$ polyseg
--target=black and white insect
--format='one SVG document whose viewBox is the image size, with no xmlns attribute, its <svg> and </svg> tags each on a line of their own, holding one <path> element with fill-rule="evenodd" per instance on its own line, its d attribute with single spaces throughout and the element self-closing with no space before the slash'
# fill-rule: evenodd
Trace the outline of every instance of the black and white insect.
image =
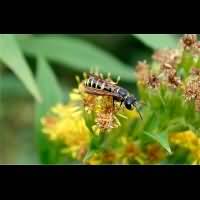
<svg viewBox="0 0 200 200">
<path fill-rule="evenodd" d="M 121 106 L 123 103 L 128 110 L 132 110 L 135 108 L 139 114 L 141 118 L 142 120 L 142 118 L 141 114 L 137 108 L 137 100 L 134 95 L 130 95 L 128 91 L 128 90 L 125 89 L 117 85 L 117 83 L 115 83 L 107 79 L 108 80 L 105 80 L 101 77 L 97 75 L 93 74 L 89 74 L 89 76 L 85 81 L 84 83 L 85 87 L 85 92 L 92 95 L 103 96 L 112 96 L 113 98 L 113 106 L 115 101 L 121 102 Z"/>
</svg>

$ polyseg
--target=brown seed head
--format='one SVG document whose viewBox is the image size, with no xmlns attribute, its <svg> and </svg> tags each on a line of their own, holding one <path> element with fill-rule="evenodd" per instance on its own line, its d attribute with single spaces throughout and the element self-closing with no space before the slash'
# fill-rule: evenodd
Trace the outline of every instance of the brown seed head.
<svg viewBox="0 0 200 200">
<path fill-rule="evenodd" d="M 186 84 L 185 88 L 185 92 L 184 94 L 186 101 L 190 101 L 199 99 L 200 97 L 200 80 L 191 78 Z"/>
<path fill-rule="evenodd" d="M 200 68 L 193 67 L 191 70 L 191 74 L 192 76 L 196 76 L 200 77 Z"/>
<path fill-rule="evenodd" d="M 147 151 L 148 159 L 151 161 L 155 161 L 153 162 L 161 160 L 165 157 L 165 151 L 164 153 L 163 149 L 161 149 L 160 145 L 156 144 L 149 144 L 147 147 Z"/>
<path fill-rule="evenodd" d="M 195 103 L 195 107 L 197 112 L 200 112 L 200 95 L 198 95 L 196 100 Z"/>
<path fill-rule="evenodd" d="M 136 67 L 136 72 L 137 78 L 140 83 L 145 84 L 147 82 L 149 75 L 150 71 L 149 73 L 149 65 L 145 62 L 147 61 L 140 62 L 142 61 L 139 61 Z"/>
<path fill-rule="evenodd" d="M 163 83 L 170 87 L 174 89 L 178 87 L 180 84 L 181 86 L 181 81 L 180 77 L 177 76 L 177 72 L 175 67 L 167 63 L 164 63 L 162 66 L 161 64 L 160 75 L 162 75 L 162 79 Z"/>
<path fill-rule="evenodd" d="M 158 62 L 162 65 L 166 63 L 174 66 L 176 65 L 180 57 L 180 51 L 179 51 L 175 49 L 161 49 L 157 51 L 153 54 L 152 58 L 154 58 L 152 59 Z"/>
<path fill-rule="evenodd" d="M 138 146 L 136 144 L 132 143 L 128 143 L 125 147 L 125 150 L 124 154 L 129 157 L 132 158 L 136 157 L 140 152 L 140 150 Z"/>
<path fill-rule="evenodd" d="M 160 86 L 160 81 L 156 75 L 155 74 L 151 74 L 151 76 L 150 74 L 146 83 L 148 87 L 152 88 L 156 88 Z"/>
<path fill-rule="evenodd" d="M 184 49 L 189 49 L 194 46 L 197 42 L 197 35 L 195 34 L 185 34 L 181 40 L 183 45 Z"/>
<path fill-rule="evenodd" d="M 99 129 L 103 132 L 105 131 L 109 131 L 114 128 L 117 128 L 118 126 L 117 122 L 116 121 L 112 112 L 104 113 L 101 112 L 97 114 L 96 119 L 96 124 Z"/>
<path fill-rule="evenodd" d="M 116 153 L 115 153 L 112 151 L 105 151 L 102 156 L 102 159 L 103 163 L 113 163 L 116 159 Z"/>
</svg>

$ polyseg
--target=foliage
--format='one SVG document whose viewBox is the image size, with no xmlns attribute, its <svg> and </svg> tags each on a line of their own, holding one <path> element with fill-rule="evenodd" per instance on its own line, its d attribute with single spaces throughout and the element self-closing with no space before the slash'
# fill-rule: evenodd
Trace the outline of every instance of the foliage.
<svg viewBox="0 0 200 200">
<path fill-rule="evenodd" d="M 1 102 L 0 109 L 0 116 L 4 121 L 6 114 L 5 105 L 12 103 L 16 98 L 20 101 L 24 100 L 34 108 L 35 117 L 31 118 L 32 122 L 30 133 L 34 131 L 40 162 L 44 164 L 71 163 L 94 164 L 140 164 L 165 163 L 169 164 L 184 163 L 199 163 L 199 157 L 199 128 L 198 95 L 194 97 L 188 93 L 196 89 L 190 85 L 199 85 L 194 81 L 191 69 L 200 67 L 200 62 L 197 43 L 194 36 L 184 37 L 182 47 L 176 46 L 178 41 L 174 35 L 166 34 L 136 34 L 120 36 L 113 36 L 112 48 L 105 42 L 104 46 L 93 37 L 101 38 L 100 35 L 86 37 L 73 35 L 18 35 L 4 34 L 0 39 L 0 98 Z M 100 98 L 93 99 L 80 91 L 80 81 L 77 89 L 75 85 L 75 76 L 97 68 L 103 74 L 111 73 L 115 81 L 118 75 L 122 78 L 120 84 L 135 94 L 141 102 L 141 109 L 143 120 L 139 118 L 137 112 L 123 109 L 112 114 L 112 125 L 111 130 L 98 130 L 108 117 L 107 111 L 106 105 L 110 105 L 112 99 Z M 175 65 L 176 73 L 169 82 L 156 82 L 156 77 L 160 81 L 164 74 L 163 64 Z M 148 75 L 146 80 L 141 79 L 140 73 L 134 64 L 138 59 L 148 59 L 148 63 L 140 62 L 139 65 L 143 64 L 148 65 Z M 156 50 L 169 47 L 175 48 L 169 60 L 169 51 L 162 52 Z M 178 60 L 171 64 L 173 55 L 177 55 L 178 50 Z M 35 98 L 30 100 L 27 91 Z M 92 100 L 96 107 L 90 108 Z M 150 54 L 154 50 L 153 61 Z M 89 103 L 87 108 L 83 103 Z M 163 54 L 166 59 L 163 63 L 163 59 Z M 164 73 L 165 78 L 169 76 Z M 117 109 L 119 104 L 115 103 Z M 123 41 L 118 38 L 123 37 Z M 179 77 L 181 82 L 179 87 Z"/>
</svg>

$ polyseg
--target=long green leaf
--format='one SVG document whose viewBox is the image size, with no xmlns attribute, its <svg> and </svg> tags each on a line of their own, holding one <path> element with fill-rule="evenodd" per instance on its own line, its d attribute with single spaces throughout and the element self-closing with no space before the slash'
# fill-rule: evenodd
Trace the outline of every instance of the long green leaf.
<svg viewBox="0 0 200 200">
<path fill-rule="evenodd" d="M 32 95 L 39 101 L 41 100 L 41 98 L 37 88 L 36 83 L 33 77 L 33 75 L 28 65 L 25 60 L 21 51 L 15 39 L 14 35 L 10 34 L 2 34 L 0 37 L 0 61 L 12 70 L 19 79 L 23 82 L 25 86 Z"/>
<path fill-rule="evenodd" d="M 50 67 L 42 57 L 38 58 L 37 69 L 37 81 L 40 91 L 42 95 L 43 99 L 42 103 L 37 103 L 36 106 L 36 126 L 37 140 L 41 162 L 45 164 L 55 163 L 56 157 L 55 159 L 56 152 L 55 154 L 55 149 L 50 144 L 48 139 L 42 132 L 41 121 L 40 123 L 41 118 L 45 116 L 48 112 L 51 107 L 60 102 L 61 102 L 62 98 L 62 92 L 54 74 Z"/>
<path fill-rule="evenodd" d="M 12 98 L 21 97 L 26 98 L 24 97 L 29 97 L 29 93 L 27 91 L 23 86 L 22 82 L 17 79 L 13 74 L 8 74 L 10 75 L 1 76 L 0 81 L 0 89 L 2 96 L 8 98 L 6 97 Z"/>
<path fill-rule="evenodd" d="M 177 40 L 173 35 L 169 34 L 133 34 L 133 36 L 140 40 L 142 42 L 149 47 L 153 49 L 167 48 L 171 48 L 176 47 L 177 43 Z"/>
<path fill-rule="evenodd" d="M 170 155 L 172 153 L 171 150 L 168 139 L 168 137 L 167 133 L 164 132 L 160 133 L 154 134 L 147 132 L 145 132 L 145 134 L 153 139 L 158 142 L 161 146 L 167 150 Z"/>
<path fill-rule="evenodd" d="M 33 37 L 23 38 L 18 40 L 20 45 L 25 53 L 32 56 L 41 55 L 46 58 L 53 61 L 64 64 L 67 67 L 72 67 L 78 71 L 84 71 L 88 72 L 92 67 L 97 67 L 101 73 L 106 73 L 111 72 L 114 77 L 121 76 L 122 79 L 126 81 L 134 81 L 133 72 L 130 66 L 128 66 L 120 61 L 116 58 L 107 52 L 106 52 L 87 42 L 77 38 L 73 38 L 68 36 L 64 37 L 54 36 L 45 36 L 43 37 Z"/>
</svg>

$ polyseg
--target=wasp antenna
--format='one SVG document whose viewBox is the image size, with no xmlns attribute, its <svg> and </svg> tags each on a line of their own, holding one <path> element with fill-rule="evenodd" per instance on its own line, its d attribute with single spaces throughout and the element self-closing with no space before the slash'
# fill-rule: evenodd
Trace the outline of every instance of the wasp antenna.
<svg viewBox="0 0 200 200">
<path fill-rule="evenodd" d="M 137 106 L 135 105 L 136 110 L 138 113 L 141 119 L 142 121 L 143 119 L 143 118 Z"/>
</svg>

